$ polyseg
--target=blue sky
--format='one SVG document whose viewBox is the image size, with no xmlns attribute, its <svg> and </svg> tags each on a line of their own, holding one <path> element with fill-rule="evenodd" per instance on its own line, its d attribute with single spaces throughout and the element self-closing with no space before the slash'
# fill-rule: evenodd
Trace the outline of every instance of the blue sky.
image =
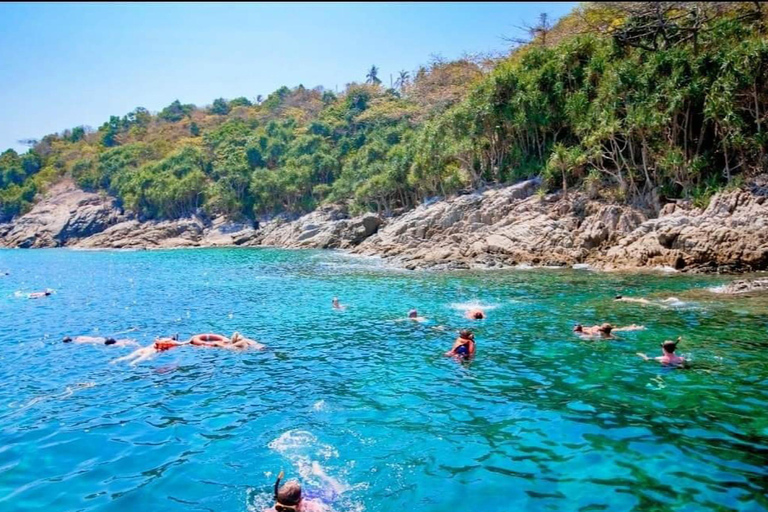
<svg viewBox="0 0 768 512">
<path fill-rule="evenodd" d="M 378 66 L 384 83 L 401 69 L 412 70 L 429 61 L 432 54 L 453 60 L 466 52 L 500 52 L 509 48 L 501 36 L 520 36 L 519 24 L 534 21 L 541 11 L 556 19 L 571 10 L 577 2 L 531 2 L 527 3 L 231 3 L 166 3 L 0 4 L 0 151 L 10 147 L 24 151 L 18 139 L 34 138 L 83 124 L 96 128 L 112 115 L 123 115 L 139 105 L 156 112 L 177 98 L 184 103 L 210 104 L 216 97 L 265 96 L 282 85 L 343 89 L 346 83 L 363 80 L 372 63 Z"/>
</svg>

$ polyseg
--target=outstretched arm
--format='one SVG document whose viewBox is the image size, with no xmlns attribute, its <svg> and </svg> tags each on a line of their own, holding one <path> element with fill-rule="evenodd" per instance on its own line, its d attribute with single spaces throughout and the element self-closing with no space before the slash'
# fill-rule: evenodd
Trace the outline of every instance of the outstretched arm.
<svg viewBox="0 0 768 512">
<path fill-rule="evenodd" d="M 612 329 L 613 332 L 623 331 L 627 331 L 644 330 L 645 326 L 633 324 L 629 326 L 620 327 Z"/>
<path fill-rule="evenodd" d="M 637 355 L 643 359 L 645 361 L 649 361 L 650 359 L 646 354 L 637 352 L 636 355 Z"/>
</svg>

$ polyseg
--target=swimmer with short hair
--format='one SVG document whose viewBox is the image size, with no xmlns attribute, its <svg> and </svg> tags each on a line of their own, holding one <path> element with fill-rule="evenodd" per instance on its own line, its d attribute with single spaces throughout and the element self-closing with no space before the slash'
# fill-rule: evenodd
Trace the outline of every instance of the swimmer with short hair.
<svg viewBox="0 0 768 512">
<path fill-rule="evenodd" d="M 675 352 L 677 346 L 681 341 L 681 337 L 678 337 L 676 341 L 670 340 L 666 340 L 660 344 L 662 351 L 662 356 L 651 358 L 643 353 L 637 353 L 637 355 L 646 361 L 653 360 L 657 361 L 664 365 L 682 366 L 686 363 L 686 359 L 682 356 L 678 356 Z"/>
<path fill-rule="evenodd" d="M 408 319 L 413 320 L 411 321 L 423 322 L 427 319 L 424 317 L 419 316 L 417 310 L 415 309 L 411 309 L 408 314 Z"/>
<path fill-rule="evenodd" d="M 48 290 L 46 290 L 42 292 L 37 292 L 29 293 L 27 297 L 30 299 L 37 299 L 45 297 L 52 295 L 52 291 Z"/>
<path fill-rule="evenodd" d="M 278 476 L 274 485 L 274 493 L 275 505 L 271 508 L 267 509 L 263 512 L 325 512 L 328 508 L 319 501 L 308 499 L 303 497 L 300 483 L 296 480 L 289 480 L 280 487 L 280 481 L 284 475 L 282 470 Z"/>
<path fill-rule="evenodd" d="M 474 334 L 469 330 L 461 330 L 451 349 L 444 354 L 445 356 L 449 356 L 468 359 L 475 355 L 476 349 L 476 344 Z"/>
<path fill-rule="evenodd" d="M 465 314 L 465 317 L 468 319 L 477 320 L 481 320 L 486 318 L 487 316 L 484 311 L 478 308 L 474 308 L 476 309 L 472 309 L 468 310 Z"/>
</svg>

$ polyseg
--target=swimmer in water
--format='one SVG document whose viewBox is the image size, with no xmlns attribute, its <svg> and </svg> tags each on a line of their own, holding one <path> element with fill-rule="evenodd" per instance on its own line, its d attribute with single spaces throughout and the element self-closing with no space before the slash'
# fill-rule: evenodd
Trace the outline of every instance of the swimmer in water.
<svg viewBox="0 0 768 512">
<path fill-rule="evenodd" d="M 342 310 L 344 310 L 346 307 L 340 304 L 338 298 L 334 297 L 332 301 L 332 305 L 333 309 Z"/>
<path fill-rule="evenodd" d="M 28 294 L 28 298 L 31 299 L 37 299 L 45 297 L 52 295 L 52 293 L 50 290 L 46 290 L 42 292 L 35 292 Z"/>
<path fill-rule="evenodd" d="M 417 310 L 415 309 L 411 309 L 408 314 L 408 318 L 413 321 L 422 322 L 423 322 L 427 319 L 424 317 L 419 316 Z"/>
<path fill-rule="evenodd" d="M 581 324 L 576 324 L 573 329 L 573 332 L 578 334 L 582 336 L 589 336 L 607 338 L 612 338 L 611 333 L 614 329 L 612 325 L 608 323 L 605 323 L 599 326 L 585 327 Z"/>
<path fill-rule="evenodd" d="M 616 295 L 614 300 L 620 302 L 631 302 L 644 304 L 648 304 L 652 303 L 647 299 L 641 298 L 640 299 L 624 297 L 621 295 Z"/>
<path fill-rule="evenodd" d="M 267 509 L 263 512 L 327 512 L 327 507 L 320 502 L 315 500 L 307 499 L 303 497 L 300 483 L 295 480 L 289 480 L 280 487 L 280 481 L 285 474 L 281 471 L 278 476 L 274 486 L 274 493 L 275 505 L 271 508 Z"/>
<path fill-rule="evenodd" d="M 135 340 L 129 339 L 122 339 L 118 340 L 111 337 L 101 337 L 79 336 L 73 338 L 68 336 L 63 338 L 63 343 L 92 344 L 101 344 L 109 346 L 121 347 L 132 346 L 139 346 Z"/>
<path fill-rule="evenodd" d="M 111 365 L 123 361 L 130 361 L 129 365 L 134 366 L 139 363 L 149 359 L 159 352 L 171 349 L 172 348 L 189 344 L 189 342 L 179 342 L 178 335 L 172 337 L 158 338 L 150 345 L 140 348 L 129 354 L 111 361 Z"/>
<path fill-rule="evenodd" d="M 456 339 L 452 348 L 443 355 L 447 356 L 458 357 L 467 359 L 473 356 L 476 350 L 476 345 L 473 332 L 466 330 L 462 330 L 459 334 L 459 338 Z"/>
<path fill-rule="evenodd" d="M 222 346 L 222 348 L 225 348 L 237 350 L 248 350 L 246 349 L 264 350 L 266 346 L 254 340 L 247 338 L 243 336 L 240 333 L 236 332 L 231 336 L 230 343 Z"/>
<path fill-rule="evenodd" d="M 664 365 L 683 366 L 687 360 L 684 357 L 676 355 L 675 352 L 677 346 L 681 341 L 681 337 L 678 337 L 677 341 L 667 340 L 661 343 L 662 352 L 662 356 L 651 358 L 641 352 L 636 354 L 646 361 L 648 361 L 652 359 L 657 361 Z"/>
<path fill-rule="evenodd" d="M 465 317 L 468 319 L 477 320 L 481 320 L 486 318 L 486 314 L 480 309 L 470 309 L 465 313 Z"/>
</svg>

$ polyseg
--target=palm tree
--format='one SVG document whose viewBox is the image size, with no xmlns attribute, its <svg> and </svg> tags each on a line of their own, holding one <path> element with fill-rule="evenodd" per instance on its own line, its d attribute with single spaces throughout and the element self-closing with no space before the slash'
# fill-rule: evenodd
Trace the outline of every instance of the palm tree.
<svg viewBox="0 0 768 512">
<path fill-rule="evenodd" d="M 378 77 L 378 68 L 373 64 L 366 76 L 366 82 L 374 85 L 378 85 L 382 82 Z"/>
<path fill-rule="evenodd" d="M 409 71 L 401 70 L 397 79 L 395 82 L 395 86 L 399 88 L 401 93 L 402 93 L 409 80 Z"/>
</svg>

